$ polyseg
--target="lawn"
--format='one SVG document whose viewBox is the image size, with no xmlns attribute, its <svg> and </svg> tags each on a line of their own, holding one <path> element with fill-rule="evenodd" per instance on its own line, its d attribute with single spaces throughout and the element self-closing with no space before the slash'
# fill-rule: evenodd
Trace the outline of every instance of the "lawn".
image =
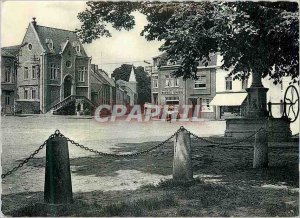
<svg viewBox="0 0 300 218">
<path fill-rule="evenodd" d="M 299 151 L 296 143 L 270 143 L 269 162 L 269 167 L 262 169 L 252 169 L 253 148 L 249 147 L 237 149 L 230 149 L 215 147 L 206 147 L 204 142 L 193 139 L 192 145 L 194 181 L 189 183 L 176 183 L 172 179 L 173 142 L 168 143 L 152 152 L 137 157 L 119 158 L 100 157 L 95 155 L 74 157 L 70 158 L 74 195 L 74 203 L 66 206 L 52 209 L 42 204 L 35 204 L 43 202 L 43 194 L 42 190 L 28 188 L 21 191 L 9 193 L 2 195 L 2 211 L 5 215 L 14 216 L 158 216 L 276 216 L 299 216 L 299 205 Z M 120 143 L 113 148 L 113 152 L 129 152 L 146 149 L 157 144 L 157 140 L 152 142 L 130 143 Z M 35 176 L 35 172 L 44 171 L 45 161 L 43 157 L 38 157 L 29 162 L 27 166 L 30 170 L 22 171 L 19 175 Z M 82 191 L 78 190 L 79 186 L 91 187 Z M 251 146 L 254 142 L 244 142 L 245 146 Z M 13 182 L 8 179 L 4 182 L 4 186 Z M 33 183 L 24 182 L 24 186 L 29 186 Z M 282 149 L 276 146 L 289 146 Z M 16 181 L 16 176 L 10 179 Z"/>
</svg>

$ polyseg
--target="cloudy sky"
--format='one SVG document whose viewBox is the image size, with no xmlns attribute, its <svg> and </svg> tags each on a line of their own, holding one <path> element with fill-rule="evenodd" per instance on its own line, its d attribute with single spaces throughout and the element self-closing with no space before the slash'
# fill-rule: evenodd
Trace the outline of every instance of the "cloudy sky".
<svg viewBox="0 0 300 218">
<path fill-rule="evenodd" d="M 7 1 L 2 2 L 1 25 L 1 46 L 7 46 L 20 44 L 22 40 L 29 22 L 35 17 L 38 24 L 40 25 L 65 29 L 71 30 L 75 30 L 75 28 L 80 28 L 80 23 L 77 18 L 77 14 L 87 8 L 84 1 Z M 93 58 L 92 63 L 97 64 L 109 73 L 124 62 L 137 66 L 140 65 L 144 66 L 148 64 L 143 63 L 143 60 L 151 60 L 152 57 L 159 54 L 158 48 L 162 42 L 153 41 L 149 42 L 143 37 L 139 35 L 144 26 L 147 22 L 145 17 L 141 14 L 136 12 L 134 14 L 136 18 L 136 25 L 134 29 L 130 31 L 121 31 L 111 30 L 112 37 L 99 39 L 90 44 L 86 44 L 84 45 L 89 56 Z"/>
</svg>

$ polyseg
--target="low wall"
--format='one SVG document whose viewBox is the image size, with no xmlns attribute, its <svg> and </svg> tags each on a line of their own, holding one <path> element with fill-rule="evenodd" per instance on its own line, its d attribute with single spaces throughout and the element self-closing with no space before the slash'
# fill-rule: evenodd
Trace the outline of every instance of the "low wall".
<svg viewBox="0 0 300 218">
<path fill-rule="evenodd" d="M 39 114 L 40 112 L 40 102 L 36 101 L 16 101 L 15 107 L 15 111 L 16 113 L 29 114 Z"/>
</svg>

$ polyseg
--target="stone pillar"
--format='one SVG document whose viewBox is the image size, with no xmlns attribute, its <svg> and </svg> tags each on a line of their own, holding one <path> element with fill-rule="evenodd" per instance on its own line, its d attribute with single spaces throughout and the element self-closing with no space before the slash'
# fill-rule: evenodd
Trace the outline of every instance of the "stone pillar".
<svg viewBox="0 0 300 218">
<path fill-rule="evenodd" d="M 253 164 L 253 168 L 258 168 L 267 167 L 268 165 L 268 134 L 266 130 L 261 130 L 255 134 L 255 140 L 254 151 Z"/>
<path fill-rule="evenodd" d="M 189 133 L 185 130 L 180 132 L 179 132 L 176 137 L 174 143 L 174 149 L 173 170 L 173 178 L 174 180 L 183 181 L 189 181 L 193 180 L 192 162 L 191 157 L 191 141 Z"/>
<path fill-rule="evenodd" d="M 46 149 L 46 161 L 45 178 L 44 195 L 44 199 L 45 203 L 52 204 L 61 204 L 72 203 L 73 201 L 72 187 L 71 178 L 69 158 L 68 143 L 66 139 L 61 137 L 54 137 L 47 142 Z"/>
<path fill-rule="evenodd" d="M 267 96 L 266 94 L 268 90 L 267 88 L 264 88 L 261 79 L 261 73 L 255 72 L 255 70 L 252 74 L 252 78 L 253 78 L 252 82 L 251 87 L 246 89 L 248 93 L 247 100 L 246 112 L 245 116 L 249 118 L 259 118 L 266 117 L 267 115 Z"/>
</svg>

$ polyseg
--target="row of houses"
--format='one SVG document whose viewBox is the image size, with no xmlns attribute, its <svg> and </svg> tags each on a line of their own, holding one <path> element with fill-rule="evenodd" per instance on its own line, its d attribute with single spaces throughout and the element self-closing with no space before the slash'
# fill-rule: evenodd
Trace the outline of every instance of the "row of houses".
<svg viewBox="0 0 300 218">
<path fill-rule="evenodd" d="M 100 104 L 115 104 L 132 105 L 136 103 L 137 98 L 135 74 L 133 66 L 131 74 L 130 81 L 115 81 L 105 72 L 92 63 L 92 57 L 88 56 L 76 33 L 72 31 L 38 25 L 34 17 L 33 21 L 29 23 L 27 30 L 20 45 L 1 48 L 1 110 L 2 114 L 17 113 L 31 114 L 36 113 L 65 113 L 72 114 L 77 112 L 82 113 L 85 111 L 90 114 L 92 108 Z"/>
<path fill-rule="evenodd" d="M 233 80 L 228 71 L 221 69 L 222 61 L 221 55 L 213 54 L 210 56 L 210 60 L 206 66 L 200 62 L 197 71 L 198 80 L 189 79 L 185 80 L 181 77 L 178 78 L 174 77 L 173 72 L 180 67 L 180 61 L 171 61 L 167 59 L 166 52 L 153 58 L 153 64 L 151 86 L 151 96 L 152 104 L 161 105 L 176 105 L 180 106 L 185 105 L 191 105 L 193 111 L 198 104 L 200 110 L 198 114 L 190 113 L 191 116 L 197 116 L 198 118 L 217 119 L 222 119 L 232 117 L 240 117 L 244 116 L 247 99 L 247 93 L 246 89 L 250 87 L 252 80 L 252 76 L 242 81 L 238 80 Z M 264 87 L 268 88 L 267 97 L 267 102 L 278 103 L 283 103 L 284 94 L 292 79 L 286 77 L 282 79 L 282 84 L 274 85 L 272 80 L 265 78 L 262 81 Z M 283 110 L 283 106 L 278 105 L 271 109 L 274 116 L 279 117 L 282 115 Z"/>
</svg>

